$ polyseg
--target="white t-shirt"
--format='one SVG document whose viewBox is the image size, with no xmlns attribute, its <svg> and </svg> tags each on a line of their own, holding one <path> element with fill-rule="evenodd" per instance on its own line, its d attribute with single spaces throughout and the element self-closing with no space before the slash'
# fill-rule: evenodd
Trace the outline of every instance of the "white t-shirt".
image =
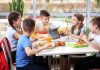
<svg viewBox="0 0 100 70">
<path fill-rule="evenodd" d="M 11 28 L 13 27 L 8 27 L 7 30 L 7 34 L 6 34 L 11 46 L 11 51 L 16 51 L 17 41 L 18 40 L 14 38 L 14 33 L 16 32 L 15 29 Z"/>
<path fill-rule="evenodd" d="M 95 35 L 94 38 L 93 43 L 98 46 L 99 44 L 100 46 L 100 35 Z"/>
<path fill-rule="evenodd" d="M 99 47 L 100 43 L 100 35 L 94 35 L 93 39 L 94 38 L 95 39 L 91 42 L 98 47 Z M 100 53 L 97 53 L 96 56 L 99 57 L 100 57 Z"/>
<path fill-rule="evenodd" d="M 41 21 L 36 21 L 35 28 L 38 32 L 39 31 L 43 28 L 43 25 Z"/>
<path fill-rule="evenodd" d="M 41 31 L 41 30 L 44 26 L 42 22 L 40 21 L 36 21 L 35 29 Z M 53 23 L 49 23 L 49 28 L 53 29 L 59 27 L 53 24 Z"/>
</svg>

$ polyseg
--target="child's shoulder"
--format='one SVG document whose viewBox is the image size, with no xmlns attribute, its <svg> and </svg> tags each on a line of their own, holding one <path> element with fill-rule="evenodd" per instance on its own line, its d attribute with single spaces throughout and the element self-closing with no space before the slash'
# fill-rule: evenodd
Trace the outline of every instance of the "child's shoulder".
<svg viewBox="0 0 100 70">
<path fill-rule="evenodd" d="M 25 41 L 30 40 L 30 38 L 24 35 L 21 35 L 19 39 L 20 40 Z"/>
<path fill-rule="evenodd" d="M 18 42 L 18 46 L 23 45 L 24 45 L 25 48 L 25 45 L 31 46 L 30 38 L 26 36 L 22 35 L 19 39 Z"/>
<path fill-rule="evenodd" d="M 7 27 L 7 35 L 13 36 L 13 34 L 17 31 L 11 27 Z"/>
<path fill-rule="evenodd" d="M 15 29 L 11 27 L 7 27 L 7 30 L 15 30 Z"/>
</svg>

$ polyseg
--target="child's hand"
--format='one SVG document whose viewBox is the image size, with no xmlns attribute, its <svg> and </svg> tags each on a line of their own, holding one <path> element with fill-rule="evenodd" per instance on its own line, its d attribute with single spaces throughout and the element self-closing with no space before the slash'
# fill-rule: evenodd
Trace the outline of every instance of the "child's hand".
<svg viewBox="0 0 100 70">
<path fill-rule="evenodd" d="M 78 39 L 82 39 L 82 37 L 86 34 L 82 33 L 78 36 Z"/>
<path fill-rule="evenodd" d="M 70 35 L 69 34 L 72 32 L 66 28 L 63 28 L 62 30 L 64 34 Z"/>
<path fill-rule="evenodd" d="M 48 48 L 52 46 L 52 44 L 51 43 L 47 43 L 46 45 L 45 43 L 46 48 Z"/>
<path fill-rule="evenodd" d="M 86 35 L 82 34 L 84 35 L 81 36 L 83 40 L 87 43 L 88 39 Z"/>
<path fill-rule="evenodd" d="M 34 44 L 34 48 L 38 48 L 39 45 L 36 43 Z"/>
<path fill-rule="evenodd" d="M 70 35 L 72 33 L 68 30 L 66 30 L 65 34 Z"/>
</svg>

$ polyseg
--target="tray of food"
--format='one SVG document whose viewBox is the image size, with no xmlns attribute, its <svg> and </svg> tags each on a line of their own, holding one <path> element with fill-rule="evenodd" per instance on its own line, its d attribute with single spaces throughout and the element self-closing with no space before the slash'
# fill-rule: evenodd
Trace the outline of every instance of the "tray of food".
<svg viewBox="0 0 100 70">
<path fill-rule="evenodd" d="M 88 45 L 82 40 L 77 41 L 79 42 L 72 43 L 68 42 L 67 45 L 72 47 L 77 48 L 88 47 Z"/>
</svg>

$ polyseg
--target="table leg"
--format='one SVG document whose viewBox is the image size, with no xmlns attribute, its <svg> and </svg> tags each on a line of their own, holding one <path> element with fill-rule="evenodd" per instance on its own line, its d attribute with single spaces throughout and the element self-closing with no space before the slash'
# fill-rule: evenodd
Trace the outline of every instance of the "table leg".
<svg viewBox="0 0 100 70">
<path fill-rule="evenodd" d="M 70 57 L 66 55 L 62 55 L 61 57 L 60 55 L 60 70 L 70 70 L 69 58 Z"/>
<path fill-rule="evenodd" d="M 51 62 L 52 56 L 47 56 L 46 58 L 48 63 L 49 69 L 50 70 L 51 70 Z"/>
</svg>

